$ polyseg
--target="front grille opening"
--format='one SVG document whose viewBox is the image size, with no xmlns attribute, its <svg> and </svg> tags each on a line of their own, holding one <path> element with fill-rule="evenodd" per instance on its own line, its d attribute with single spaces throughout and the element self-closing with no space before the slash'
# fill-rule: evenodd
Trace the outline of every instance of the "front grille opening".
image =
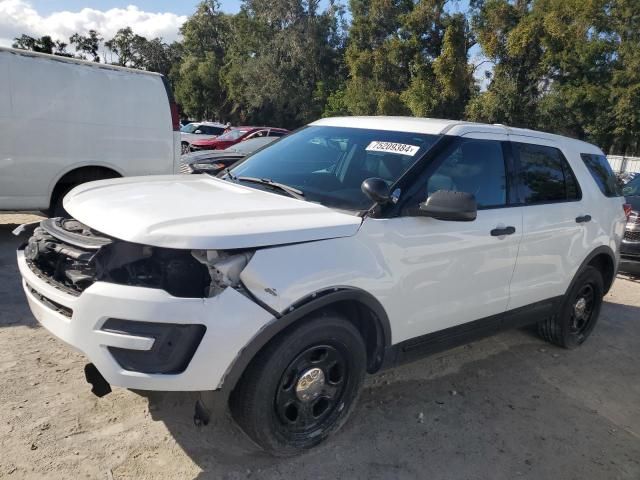
<svg viewBox="0 0 640 480">
<path fill-rule="evenodd" d="M 72 309 L 64 306 L 50 299 L 34 289 L 30 286 L 28 286 L 29 292 L 41 303 L 50 309 L 55 311 L 70 319 L 72 317 L 73 313 Z"/>
</svg>

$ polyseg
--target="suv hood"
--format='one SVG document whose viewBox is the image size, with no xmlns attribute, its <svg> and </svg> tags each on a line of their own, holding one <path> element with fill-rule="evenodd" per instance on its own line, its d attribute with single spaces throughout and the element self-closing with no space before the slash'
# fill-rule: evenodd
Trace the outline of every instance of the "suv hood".
<svg viewBox="0 0 640 480">
<path fill-rule="evenodd" d="M 186 249 L 239 249 L 327 239 L 355 235 L 362 221 L 358 216 L 340 212 L 318 204 L 300 200 L 203 175 L 169 176 L 134 177 L 86 183 L 75 188 L 64 198 L 64 207 L 75 219 L 104 234 L 126 241 L 160 247 Z"/>
</svg>

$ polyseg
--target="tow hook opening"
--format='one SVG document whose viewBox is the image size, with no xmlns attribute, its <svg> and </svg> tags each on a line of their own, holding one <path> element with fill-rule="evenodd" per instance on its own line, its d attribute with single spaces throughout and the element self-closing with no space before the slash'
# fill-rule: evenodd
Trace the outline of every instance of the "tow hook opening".
<svg viewBox="0 0 640 480">
<path fill-rule="evenodd" d="M 85 377 L 87 382 L 92 385 L 91 392 L 98 397 L 103 397 L 111 392 L 112 390 L 110 385 L 98 370 L 98 369 L 91 363 L 85 365 L 84 369 Z"/>
</svg>

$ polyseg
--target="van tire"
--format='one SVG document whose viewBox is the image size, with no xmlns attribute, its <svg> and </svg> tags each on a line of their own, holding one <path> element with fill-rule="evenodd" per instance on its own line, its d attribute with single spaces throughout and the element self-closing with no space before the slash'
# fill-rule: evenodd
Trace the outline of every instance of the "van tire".
<svg viewBox="0 0 640 480">
<path fill-rule="evenodd" d="M 238 424 L 253 441 L 274 456 L 289 456 L 301 453 L 317 445 L 344 424 L 358 398 L 366 368 L 366 347 L 360 334 L 353 324 L 334 312 L 325 312 L 309 319 L 278 336 L 256 355 L 246 370 L 231 395 L 229 403 L 232 415 Z"/>
<path fill-rule="evenodd" d="M 586 341 L 596 325 L 601 308 L 604 294 L 604 285 L 602 275 L 599 270 L 591 266 L 587 266 L 576 278 L 561 305 L 559 312 L 543 320 L 538 323 L 538 331 L 541 337 L 551 343 L 564 348 L 571 349 L 576 348 Z"/>
</svg>

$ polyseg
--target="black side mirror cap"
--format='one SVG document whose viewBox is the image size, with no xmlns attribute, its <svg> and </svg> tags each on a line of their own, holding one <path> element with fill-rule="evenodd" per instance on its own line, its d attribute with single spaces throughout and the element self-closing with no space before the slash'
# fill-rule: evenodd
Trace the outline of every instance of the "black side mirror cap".
<svg viewBox="0 0 640 480">
<path fill-rule="evenodd" d="M 439 190 L 430 195 L 424 203 L 420 204 L 419 208 L 416 214 L 420 216 L 430 217 L 441 220 L 456 221 L 472 221 L 476 219 L 477 215 L 477 203 L 474 195 L 466 192 L 459 192 L 443 190 Z"/>
<path fill-rule="evenodd" d="M 380 205 L 388 203 L 391 197 L 391 193 L 386 181 L 380 178 L 373 177 L 364 180 L 361 186 L 362 191 L 372 200 L 376 203 Z"/>
</svg>

